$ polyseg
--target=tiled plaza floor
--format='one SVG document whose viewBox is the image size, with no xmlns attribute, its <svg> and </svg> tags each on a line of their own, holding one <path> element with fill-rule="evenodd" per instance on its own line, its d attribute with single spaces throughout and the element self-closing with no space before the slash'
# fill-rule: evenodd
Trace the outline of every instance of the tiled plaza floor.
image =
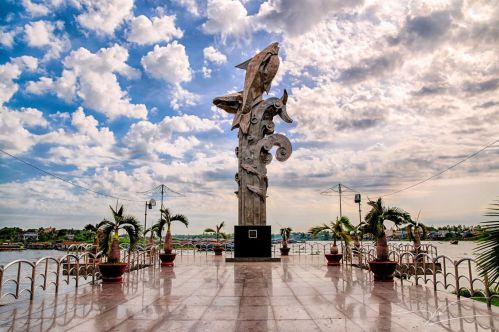
<svg viewBox="0 0 499 332">
<path fill-rule="evenodd" d="M 224 331 L 467 331 L 499 331 L 499 311 L 497 307 L 489 311 L 485 304 L 465 299 L 458 301 L 455 295 L 439 292 L 423 286 L 414 286 L 397 280 L 393 283 L 374 283 L 369 272 L 353 267 L 327 267 L 320 256 L 292 256 L 283 259 L 281 263 L 225 263 L 224 258 L 200 255 L 178 257 L 174 268 L 150 268 L 132 272 L 123 285 L 81 285 L 77 292 L 53 295 L 48 294 L 29 305 L 25 302 L 0 307 L 0 331 Z"/>
</svg>

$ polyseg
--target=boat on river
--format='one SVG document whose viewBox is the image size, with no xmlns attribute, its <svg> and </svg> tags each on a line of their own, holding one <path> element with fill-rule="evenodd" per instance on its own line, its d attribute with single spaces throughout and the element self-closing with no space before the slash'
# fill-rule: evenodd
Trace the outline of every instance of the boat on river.
<svg viewBox="0 0 499 332">
<path fill-rule="evenodd" d="M 9 251 L 24 250 L 24 247 L 22 243 L 12 243 L 6 242 L 8 243 L 0 243 L 0 251 Z"/>
</svg>

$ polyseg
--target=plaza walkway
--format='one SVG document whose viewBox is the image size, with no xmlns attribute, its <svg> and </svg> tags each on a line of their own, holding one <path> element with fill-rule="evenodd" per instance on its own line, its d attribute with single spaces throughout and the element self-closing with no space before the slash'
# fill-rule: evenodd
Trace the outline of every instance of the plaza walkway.
<svg viewBox="0 0 499 332">
<path fill-rule="evenodd" d="M 473 331 L 497 331 L 499 327 L 499 311 L 497 307 L 488 310 L 485 304 L 466 299 L 456 301 L 455 295 L 438 292 L 423 286 L 414 286 L 409 283 L 401 284 L 398 279 L 393 283 L 374 283 L 369 272 L 350 266 L 326 267 L 322 256 L 291 256 L 283 259 L 281 263 L 225 263 L 224 257 L 200 256 L 178 256 L 175 268 L 148 268 L 130 273 L 123 285 L 90 285 L 80 286 L 77 291 L 58 295 L 48 294 L 35 300 L 31 305 L 25 301 L 0 307 L 0 331 L 219 331 Z"/>
</svg>

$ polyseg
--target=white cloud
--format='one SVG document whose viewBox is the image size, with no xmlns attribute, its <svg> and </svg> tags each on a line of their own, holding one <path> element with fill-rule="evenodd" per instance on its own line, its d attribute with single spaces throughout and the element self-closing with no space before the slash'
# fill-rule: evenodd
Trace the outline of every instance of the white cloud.
<svg viewBox="0 0 499 332">
<path fill-rule="evenodd" d="M 64 29 L 64 23 L 61 21 L 54 22 L 44 21 L 36 21 L 25 25 L 25 35 L 28 46 L 33 47 L 45 47 L 49 49 L 44 58 L 44 60 L 54 59 L 59 57 L 61 53 L 70 49 L 70 42 L 66 34 L 62 34 L 59 38 L 54 33 L 56 29 L 60 31 Z"/>
<path fill-rule="evenodd" d="M 131 29 L 128 35 L 128 41 L 142 45 L 156 43 L 163 41 L 168 42 L 174 38 L 181 38 L 183 34 L 182 30 L 181 30 L 175 26 L 175 15 L 159 17 L 153 17 L 152 20 L 143 15 L 131 19 Z"/>
<path fill-rule="evenodd" d="M 13 81 L 17 80 L 23 71 L 26 70 L 32 71 L 37 68 L 38 62 L 36 58 L 29 56 L 20 56 L 22 57 L 13 58 L 10 62 L 0 65 L 0 106 L 9 101 L 12 96 L 18 91 L 18 84 Z"/>
<path fill-rule="evenodd" d="M 11 29 L 13 30 L 8 31 L 4 28 L 0 28 L 0 45 L 4 46 L 4 47 L 9 49 L 13 47 L 15 40 L 16 35 L 20 33 L 23 30 L 19 27 L 15 28 Z"/>
<path fill-rule="evenodd" d="M 208 68 L 210 67 L 204 66 L 202 68 L 203 77 L 205 78 L 209 78 L 211 77 L 212 69 Z"/>
<path fill-rule="evenodd" d="M 81 172 L 93 167 L 101 167 L 105 165 L 116 164 L 116 159 L 114 156 L 117 154 L 115 146 L 116 140 L 112 131 L 107 127 L 100 127 L 98 121 L 91 115 L 85 115 L 83 108 L 79 107 L 76 111 L 71 114 L 71 127 L 68 129 L 61 128 L 39 136 L 38 143 L 55 144 L 48 151 L 48 156 L 44 159 L 49 162 L 65 165 L 75 165 Z M 69 113 L 62 113 L 58 117 L 68 117 Z"/>
<path fill-rule="evenodd" d="M 191 92 L 183 88 L 178 84 L 173 86 L 171 93 L 171 98 L 170 105 L 174 110 L 178 110 L 184 106 L 192 106 L 197 104 L 200 98 L 198 95 Z"/>
<path fill-rule="evenodd" d="M 80 0 L 79 4 L 84 8 L 84 12 L 76 17 L 77 21 L 84 27 L 95 32 L 99 35 L 112 35 L 117 28 L 122 24 L 125 19 L 131 15 L 133 4 L 133 0 Z"/>
<path fill-rule="evenodd" d="M 186 53 L 184 46 L 175 41 L 164 47 L 160 47 L 159 45 L 155 45 L 154 50 L 149 52 L 141 59 L 141 63 L 147 73 L 154 78 L 163 80 L 169 83 L 174 84 L 191 81 L 192 75 L 188 56 Z"/>
<path fill-rule="evenodd" d="M 194 16 L 198 16 L 200 15 L 199 11 L 199 7 L 197 1 L 195 0 L 174 0 L 174 2 L 183 7 L 192 15 Z"/>
<path fill-rule="evenodd" d="M 345 9 L 354 8 L 362 4 L 363 0 L 340 1 L 342 0 L 309 0 L 297 1 L 269 0 L 262 3 L 257 13 L 253 15 L 249 15 L 242 2 L 238 0 L 208 0 L 207 9 L 207 15 L 208 20 L 202 25 L 203 31 L 209 34 L 220 34 L 223 40 L 230 36 L 236 37 L 240 38 L 246 36 L 251 32 L 262 30 L 267 32 L 284 33 L 288 35 L 298 35 L 308 31 L 318 23 L 324 19 L 332 12 L 339 11 Z"/>
<path fill-rule="evenodd" d="M 28 82 L 27 91 L 31 93 L 40 94 L 50 91 L 67 101 L 71 100 L 76 96 L 82 99 L 83 105 L 101 113 L 112 119 L 122 116 L 131 118 L 144 119 L 147 115 L 147 109 L 145 105 L 131 103 L 130 98 L 125 91 L 121 90 L 116 74 L 132 79 L 139 77 L 139 72 L 125 63 L 128 58 L 128 50 L 121 46 L 115 45 L 109 48 L 100 49 L 97 53 L 92 53 L 83 47 L 70 53 L 63 61 L 65 68 L 61 77 L 54 79 L 43 77 L 38 82 Z"/>
<path fill-rule="evenodd" d="M 218 65 L 219 65 L 223 64 L 227 62 L 227 57 L 213 46 L 209 46 L 209 47 L 203 49 L 203 53 L 205 61 L 213 62 L 214 63 Z"/>
<path fill-rule="evenodd" d="M 200 133 L 210 131 L 216 131 L 221 132 L 221 128 L 214 122 L 208 119 L 203 119 L 193 115 L 183 115 L 181 116 L 165 117 L 159 124 L 154 124 L 148 121 L 141 121 L 132 125 L 122 142 L 130 149 L 133 154 L 145 154 L 154 157 L 158 153 L 167 154 L 173 157 L 180 158 L 201 142 L 193 135 Z M 187 134 L 188 136 L 179 135 L 177 134 Z"/>
<path fill-rule="evenodd" d="M 0 146 L 9 153 L 16 154 L 22 153 L 28 151 L 31 147 L 37 143 L 38 137 L 30 132 L 27 128 L 36 127 L 38 126 L 43 127 L 47 126 L 47 121 L 43 118 L 43 113 L 36 109 L 30 108 L 24 108 L 19 111 L 13 111 L 1 106 L 0 107 Z"/>
<path fill-rule="evenodd" d="M 38 3 L 34 3 L 30 0 L 22 0 L 22 4 L 26 11 L 33 17 L 44 16 L 48 14 L 50 10 L 49 9 L 45 4 Z"/>
<path fill-rule="evenodd" d="M 208 0 L 207 7 L 207 16 L 208 20 L 202 26 L 204 32 L 211 34 L 216 34 L 220 33 L 224 40 L 227 36 L 234 35 L 241 35 L 247 33 L 250 23 L 247 11 L 243 4 L 237 0 Z"/>
</svg>

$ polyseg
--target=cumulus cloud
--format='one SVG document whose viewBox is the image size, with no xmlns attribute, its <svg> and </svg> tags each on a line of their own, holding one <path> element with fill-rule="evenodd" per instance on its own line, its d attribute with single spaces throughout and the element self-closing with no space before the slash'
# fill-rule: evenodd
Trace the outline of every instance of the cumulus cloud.
<svg viewBox="0 0 499 332">
<path fill-rule="evenodd" d="M 39 136 L 38 143 L 52 144 L 48 151 L 48 156 L 45 160 L 49 162 L 65 165 L 75 165 L 79 170 L 84 171 L 92 167 L 103 167 L 103 166 L 116 163 L 114 155 L 116 155 L 115 146 L 116 140 L 113 132 L 107 127 L 101 127 L 96 119 L 90 115 L 85 115 L 83 108 L 80 107 L 70 115 L 67 113 L 61 113 L 71 118 L 70 127 L 66 129 L 61 128 Z"/>
<path fill-rule="evenodd" d="M 70 53 L 63 61 L 65 68 L 61 77 L 54 79 L 43 77 L 37 82 L 31 82 L 27 84 L 27 91 L 36 94 L 41 94 L 50 91 L 68 102 L 77 96 L 83 101 L 83 105 L 104 114 L 111 119 L 123 116 L 131 118 L 144 119 L 147 115 L 146 105 L 131 103 L 130 98 L 125 91 L 121 90 L 116 74 L 131 79 L 139 78 L 139 72 L 127 64 L 128 52 L 123 46 L 115 45 L 111 47 L 101 49 L 96 53 L 92 53 L 83 47 Z"/>
<path fill-rule="evenodd" d="M 94 32 L 99 35 L 112 35 L 117 28 L 122 24 L 125 19 L 131 15 L 133 4 L 133 0 L 80 0 L 76 3 L 83 9 L 83 13 L 79 14 L 76 18 L 80 25 Z"/>
<path fill-rule="evenodd" d="M 227 57 L 213 46 L 209 46 L 209 47 L 203 49 L 204 60 L 208 62 L 211 62 L 215 64 L 219 65 L 223 64 L 227 62 Z"/>
<path fill-rule="evenodd" d="M 152 20 L 143 15 L 131 19 L 131 27 L 127 40 L 142 45 L 156 43 L 163 41 L 168 42 L 174 38 L 181 38 L 183 34 L 182 30 L 181 30 L 175 26 L 175 15 L 159 17 L 153 17 Z"/>
<path fill-rule="evenodd" d="M 207 4 L 207 17 L 208 19 L 202 26 L 203 31 L 210 34 L 221 34 L 223 38 L 232 35 L 238 35 L 247 33 L 250 23 L 247 10 L 241 2 L 237 0 L 209 0 Z"/>
<path fill-rule="evenodd" d="M 36 21 L 25 25 L 25 36 L 28 46 L 40 48 L 48 48 L 48 52 L 44 55 L 44 60 L 48 60 L 58 58 L 61 53 L 70 49 L 70 42 L 66 34 L 61 34 L 58 38 L 55 34 L 55 30 L 63 31 L 64 27 L 64 23 L 61 21 L 52 22 L 48 21 Z"/>
<path fill-rule="evenodd" d="M 154 78 L 163 80 L 166 82 L 174 84 L 191 81 L 192 77 L 192 74 L 189 62 L 189 59 L 184 46 L 175 41 L 164 47 L 157 45 L 141 59 L 141 63 L 147 73 Z"/>
<path fill-rule="evenodd" d="M 195 137 L 196 134 L 209 131 L 216 131 L 221 132 L 221 128 L 214 122 L 208 119 L 203 119 L 193 115 L 181 115 L 183 116 L 166 117 L 160 122 L 157 125 L 147 121 L 141 121 L 131 126 L 123 141 L 132 152 L 134 154 L 153 156 L 158 153 L 167 154 L 173 157 L 180 158 L 201 142 Z M 186 136 L 178 134 L 188 134 Z"/>
<path fill-rule="evenodd" d="M 17 27 L 10 30 L 9 30 L 5 28 L 0 28 L 0 45 L 1 45 L 6 48 L 11 49 L 13 46 L 15 41 L 15 37 L 23 30 L 19 27 Z"/>
<path fill-rule="evenodd" d="M 171 99 L 170 101 L 170 105 L 174 110 L 178 110 L 184 106 L 192 106 L 197 104 L 200 98 L 197 94 L 191 92 L 183 88 L 179 84 L 175 84 L 171 90 L 170 95 Z"/>
<path fill-rule="evenodd" d="M 364 2 L 360 0 L 341 1 L 321 0 L 288 1 L 280 0 L 270 0 L 266 1 L 261 4 L 257 13 L 253 15 L 248 15 L 248 12 L 241 1 L 237 0 L 209 0 L 207 6 L 207 16 L 208 20 L 202 25 L 203 31 L 209 34 L 220 34 L 224 40 L 229 36 L 242 37 L 251 32 L 262 30 L 270 32 L 285 33 L 292 36 L 302 34 L 308 31 L 325 18 L 332 12 L 341 10 L 347 8 L 355 8 Z"/>
<path fill-rule="evenodd" d="M 199 8 L 198 4 L 196 0 L 174 0 L 174 2 L 180 6 L 184 7 L 190 14 L 194 16 L 198 16 L 200 15 Z"/>
<path fill-rule="evenodd" d="M 38 60 L 36 58 L 29 56 L 20 56 L 22 57 L 12 58 L 10 62 L 0 65 L 0 106 L 9 101 L 12 96 L 17 92 L 19 88 L 18 84 L 13 82 L 19 78 L 23 71 L 27 70 L 29 71 L 33 71 L 37 68 L 38 64 Z"/>
<path fill-rule="evenodd" d="M 43 116 L 43 113 L 36 109 L 30 108 L 24 108 L 19 111 L 14 111 L 4 107 L 0 106 L 0 145 L 3 149 L 12 154 L 18 154 L 28 151 L 31 147 L 37 143 L 39 137 L 28 130 L 29 128 L 38 127 L 43 127 L 47 126 L 47 122 Z"/>
</svg>

